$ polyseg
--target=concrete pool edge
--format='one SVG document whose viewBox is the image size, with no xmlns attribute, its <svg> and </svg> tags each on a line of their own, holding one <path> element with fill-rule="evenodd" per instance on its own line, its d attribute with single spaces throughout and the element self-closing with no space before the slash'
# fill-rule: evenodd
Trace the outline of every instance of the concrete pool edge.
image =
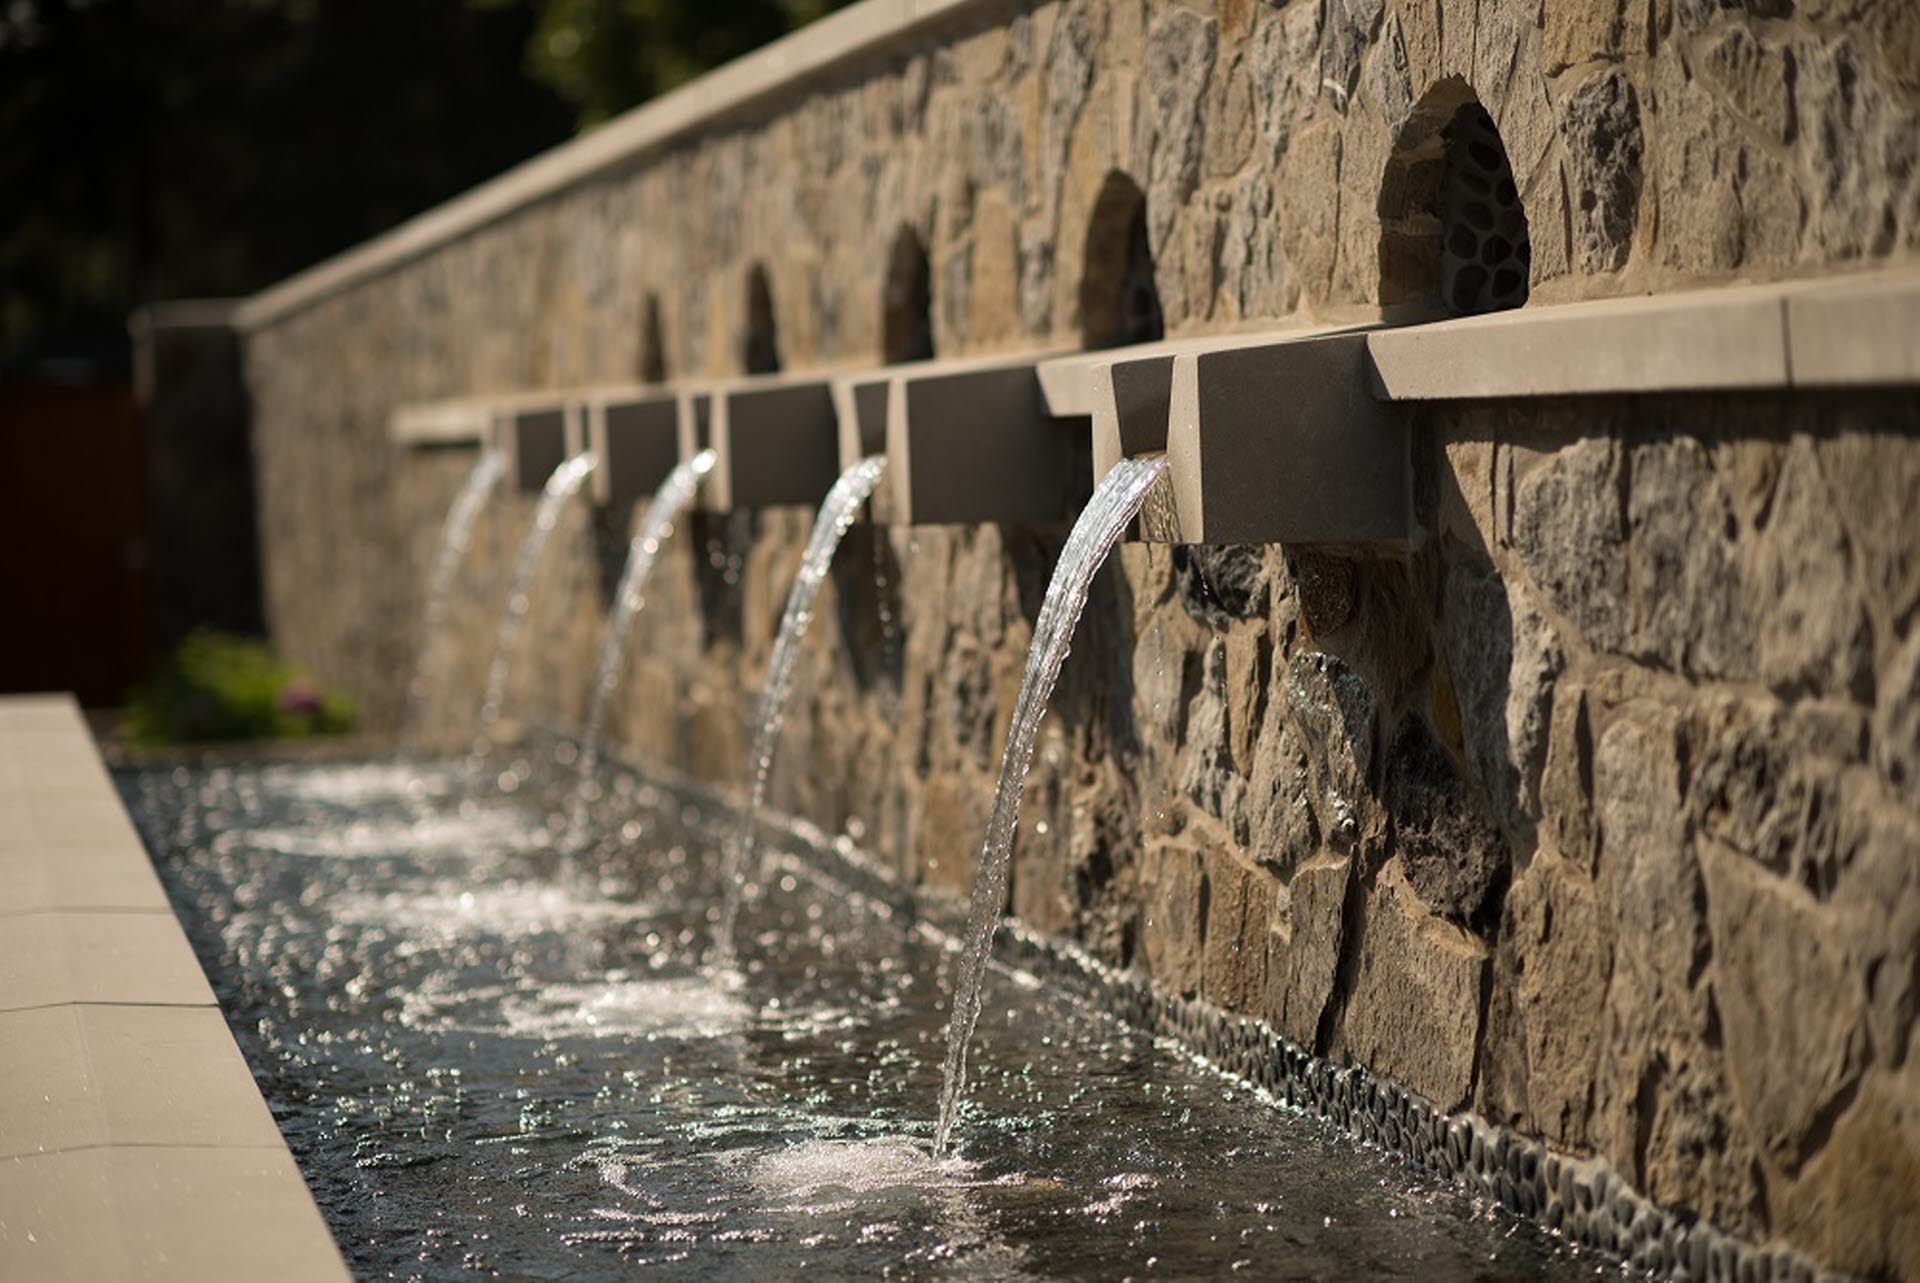
<svg viewBox="0 0 1920 1283">
<path fill-rule="evenodd" d="M 1358 1065 L 1339 1065 L 1291 1042 L 1260 1018 L 1236 1015 L 1208 1001 L 1168 992 L 1137 973 L 1115 969 L 1069 941 L 1038 931 L 1008 915 L 996 935 L 993 963 L 1052 983 L 1152 1037 L 1166 1040 L 1275 1103 L 1316 1117 L 1346 1135 L 1560 1239 L 1652 1276 L 1716 1283 L 1833 1283 L 1853 1276 L 1821 1268 L 1791 1246 L 1755 1244 L 1689 1211 L 1663 1206 L 1640 1191 L 1603 1157 L 1569 1154 L 1470 1109 L 1444 1111 L 1411 1089 Z M 848 838 L 836 836 L 799 817 L 765 807 L 760 822 L 821 856 L 823 863 L 787 853 L 779 857 L 796 871 L 870 902 L 910 928 L 920 924 L 940 934 L 952 949 L 964 920 L 965 904 L 905 886 L 891 870 Z M 641 779 L 714 806 L 735 806 L 728 793 L 669 768 L 615 756 Z"/>
<path fill-rule="evenodd" d="M 228 1027 L 74 700 L 68 695 L 0 696 L 0 921 L 0 1277 L 45 1280 L 124 1278 L 196 1280 L 266 1278 L 338 1283 L 351 1275 Z"/>
</svg>

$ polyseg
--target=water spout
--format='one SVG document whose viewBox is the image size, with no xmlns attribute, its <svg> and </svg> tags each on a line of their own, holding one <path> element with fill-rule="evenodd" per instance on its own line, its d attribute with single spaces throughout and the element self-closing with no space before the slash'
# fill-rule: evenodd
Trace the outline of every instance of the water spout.
<svg viewBox="0 0 1920 1283">
<path fill-rule="evenodd" d="M 1164 455 L 1121 460 L 1107 473 L 1073 527 L 1055 569 L 1035 626 L 1033 641 L 1004 751 L 993 809 L 972 894 L 967 930 L 957 972 L 935 1145 L 936 1153 L 946 1153 L 966 1076 L 968 1047 L 980 1013 L 985 975 L 993 937 L 1004 904 L 1023 785 L 1030 766 L 1039 727 L 1097 571 L 1157 487 L 1167 466 Z"/>
<path fill-rule="evenodd" d="M 812 619 L 814 603 L 835 552 L 886 470 L 886 456 L 872 456 L 858 461 L 838 478 L 819 509 L 798 573 L 789 594 L 770 662 L 762 698 L 760 723 L 751 749 L 749 798 L 737 836 L 727 846 L 722 875 L 723 901 L 715 942 L 716 961 L 723 965 L 733 957 L 734 931 L 745 879 L 750 876 L 757 842 L 758 813 L 762 804 L 800 643 Z"/>
<path fill-rule="evenodd" d="M 451 588 L 469 549 L 477 520 L 504 475 L 507 460 L 503 451 L 492 449 L 483 451 L 449 509 L 443 529 L 439 551 L 430 574 L 425 601 L 422 634 L 401 727 L 401 742 L 411 745 L 416 741 L 432 674 L 435 644 L 444 628 Z"/>
<path fill-rule="evenodd" d="M 634 537 L 612 603 L 603 643 L 590 690 L 590 701 L 583 729 L 579 762 L 579 783 L 568 832 L 576 838 L 584 829 L 585 812 L 597 770 L 607 708 L 621 681 L 626 640 L 644 601 L 644 588 L 659 554 L 680 518 L 715 465 L 716 451 L 708 448 L 677 465 L 659 486 Z"/>
<path fill-rule="evenodd" d="M 522 546 L 488 668 L 488 682 L 479 713 L 472 757 L 477 766 L 492 746 L 492 735 L 503 709 L 514 652 L 531 604 L 531 593 L 545 547 L 566 506 L 576 496 L 597 465 L 596 455 L 586 451 L 569 458 L 554 470 L 545 484 L 533 523 Z"/>
</svg>

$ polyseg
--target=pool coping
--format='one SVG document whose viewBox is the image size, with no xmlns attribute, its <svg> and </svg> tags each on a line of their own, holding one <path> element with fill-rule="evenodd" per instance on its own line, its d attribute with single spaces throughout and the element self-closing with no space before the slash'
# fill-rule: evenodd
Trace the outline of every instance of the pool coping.
<svg viewBox="0 0 1920 1283">
<path fill-rule="evenodd" d="M 150 1280 L 266 1279 L 342 1283 L 352 1277 L 235 1041 L 75 701 L 69 694 L 0 696 L 0 949 L 0 1277 L 49 1281 L 136 1278 Z"/>
</svg>

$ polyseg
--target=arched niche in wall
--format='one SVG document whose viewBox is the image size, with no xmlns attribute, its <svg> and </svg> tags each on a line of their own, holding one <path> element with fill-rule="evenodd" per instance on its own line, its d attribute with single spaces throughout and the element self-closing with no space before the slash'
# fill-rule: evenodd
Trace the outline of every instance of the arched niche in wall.
<svg viewBox="0 0 1920 1283">
<path fill-rule="evenodd" d="M 1079 314 L 1083 348 L 1100 349 L 1158 340 L 1164 336 L 1164 322 L 1158 294 L 1146 216 L 1146 196 L 1128 175 L 1115 170 L 1104 179 L 1088 223 L 1079 293 Z"/>
<path fill-rule="evenodd" d="M 1387 315 L 1470 315 L 1520 307 L 1527 299 L 1531 254 L 1527 218 L 1498 128 L 1465 81 L 1454 76 L 1438 83 L 1423 96 L 1399 134 L 1383 175 L 1380 199 L 1380 303 Z"/>
<path fill-rule="evenodd" d="M 931 316 L 931 277 L 928 255 L 920 238 L 911 227 L 901 226 L 890 249 L 883 300 L 882 339 L 883 360 L 889 364 L 931 359 L 935 354 Z"/>
<path fill-rule="evenodd" d="M 652 384 L 664 383 L 666 376 L 666 362 L 663 321 L 658 294 L 648 293 L 643 301 L 640 322 L 640 342 L 636 372 L 642 382 Z"/>
<path fill-rule="evenodd" d="M 746 326 L 742 341 L 742 365 L 747 374 L 773 373 L 782 369 L 774 307 L 769 278 L 764 265 L 755 264 L 748 273 L 746 289 Z"/>
</svg>

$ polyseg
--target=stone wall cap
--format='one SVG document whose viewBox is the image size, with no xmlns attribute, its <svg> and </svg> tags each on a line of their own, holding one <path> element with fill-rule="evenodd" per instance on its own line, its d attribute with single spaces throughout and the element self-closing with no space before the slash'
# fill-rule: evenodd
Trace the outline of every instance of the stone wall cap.
<svg viewBox="0 0 1920 1283">
<path fill-rule="evenodd" d="M 1781 286 L 1737 287 L 1529 308 L 1373 332 L 1367 340 L 1378 397 L 1393 401 L 1477 399 L 1783 387 L 1789 378 Z"/>
<path fill-rule="evenodd" d="M 971 11 L 999 9 L 987 0 L 861 0 L 658 97 L 368 241 L 250 297 L 235 313 L 235 324 L 244 331 L 261 329 L 359 282 L 433 250 L 541 200 L 797 87 L 832 68 L 907 40 L 937 22 L 957 19 Z"/>
<path fill-rule="evenodd" d="M 488 398 L 466 397 L 400 406 L 389 418 L 389 435 L 397 445 L 412 447 L 479 445 L 488 434 L 495 406 Z"/>
<path fill-rule="evenodd" d="M 71 695 L 0 697 L 0 877 L 29 892 L 0 911 L 0 1165 L 0 1276 L 60 1281 L 128 1277 L 175 1281 L 213 1277 L 294 1279 L 344 1283 L 349 1274 L 236 1044 Z"/>
<path fill-rule="evenodd" d="M 1795 386 L 1822 387 L 1877 385 L 1908 385 L 1920 382 L 1920 267 L 1909 265 L 1899 269 L 1806 283 L 1786 295 L 1786 321 L 1792 382 Z"/>
<path fill-rule="evenodd" d="M 1378 397 L 1397 401 L 1487 399 L 1689 391 L 1782 389 L 1794 386 L 1894 385 L 1920 381 L 1920 269 L 1910 264 L 1888 270 L 1528 308 L 1371 332 L 1368 343 Z"/>
<path fill-rule="evenodd" d="M 1350 324 L 1301 322 L 1276 328 L 1188 335 L 1121 347 L 1079 351 L 1040 361 L 1035 369 L 1050 412 L 1057 417 L 1080 417 L 1095 414 L 1101 404 L 1100 371 L 1137 361 L 1167 360 L 1186 354 L 1295 341 L 1356 328 Z"/>
<path fill-rule="evenodd" d="M 130 313 L 128 320 L 129 333 L 136 339 L 158 331 L 188 329 L 228 329 L 234 326 L 236 313 L 245 303 L 245 299 L 233 298 L 161 300 L 141 306 Z"/>
</svg>

